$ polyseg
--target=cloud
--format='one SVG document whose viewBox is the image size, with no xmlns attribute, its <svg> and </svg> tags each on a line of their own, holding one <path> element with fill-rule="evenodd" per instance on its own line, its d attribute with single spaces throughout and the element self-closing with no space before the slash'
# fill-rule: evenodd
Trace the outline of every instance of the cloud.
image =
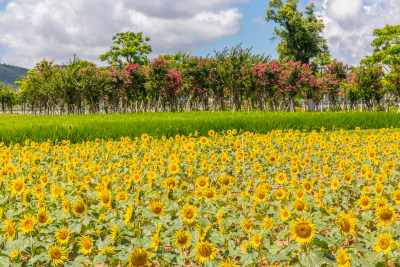
<svg viewBox="0 0 400 267">
<path fill-rule="evenodd" d="M 373 49 L 370 45 L 374 38 L 372 34 L 373 30 L 377 28 L 383 28 L 386 24 L 393 25 L 400 24 L 400 1 L 393 0 L 314 0 L 310 2 L 316 3 L 316 9 L 323 19 L 325 24 L 324 36 L 327 40 L 332 56 L 348 64 L 359 64 L 360 60 L 366 56 L 372 54 Z"/>
<path fill-rule="evenodd" d="M 260 26 L 264 27 L 268 26 L 267 25 L 265 18 L 261 17 L 255 17 L 250 21 L 253 23 L 259 24 Z"/>
<path fill-rule="evenodd" d="M 150 44 L 154 50 L 152 56 L 179 51 L 188 52 L 204 44 L 228 35 L 233 35 L 240 32 L 242 14 L 232 4 L 249 1 L 247 0 L 152 0 L 140 1 L 120 0 L 116 1 L 108 0 L 74 0 L 64 1 L 42 0 L 10 0 L 4 11 L 0 11 L 0 44 L 3 48 L 3 52 L 0 56 L 0 62 L 28 67 L 33 67 L 35 63 L 44 58 L 53 59 L 58 63 L 66 62 L 76 53 L 79 57 L 99 63 L 98 56 L 107 51 L 112 44 L 112 36 L 119 32 L 129 31 L 140 32 L 151 38 Z"/>
</svg>

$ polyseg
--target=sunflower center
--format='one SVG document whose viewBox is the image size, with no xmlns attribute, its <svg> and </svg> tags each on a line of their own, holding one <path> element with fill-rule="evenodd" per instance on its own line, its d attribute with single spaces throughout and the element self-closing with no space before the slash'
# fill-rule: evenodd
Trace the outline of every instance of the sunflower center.
<svg viewBox="0 0 400 267">
<path fill-rule="evenodd" d="M 21 191 L 22 187 L 23 187 L 22 184 L 23 183 L 17 182 L 14 187 L 16 191 Z"/>
<path fill-rule="evenodd" d="M 306 238 L 310 237 L 311 233 L 311 227 L 307 224 L 304 223 L 300 224 L 297 228 L 297 235 L 302 238 Z"/>
<path fill-rule="evenodd" d="M 103 193 L 101 198 L 103 203 L 108 203 L 110 198 L 109 195 L 110 194 L 104 193 Z"/>
<path fill-rule="evenodd" d="M 341 223 L 341 228 L 343 232 L 349 232 L 350 230 L 350 223 L 347 219 L 343 219 Z"/>
<path fill-rule="evenodd" d="M 153 208 L 153 212 L 157 214 L 161 212 L 162 208 L 158 205 L 154 207 Z"/>
<path fill-rule="evenodd" d="M 76 207 L 76 212 L 79 213 L 83 213 L 85 209 L 85 207 L 83 203 L 78 203 L 78 205 Z"/>
<path fill-rule="evenodd" d="M 210 256 L 212 254 L 212 250 L 211 249 L 208 245 L 204 244 L 200 247 L 199 252 L 201 256 L 206 258 Z"/>
<path fill-rule="evenodd" d="M 68 234 L 67 233 L 63 231 L 63 232 L 60 233 L 59 236 L 61 240 L 65 240 L 68 236 Z"/>
<path fill-rule="evenodd" d="M 61 258 L 61 252 L 58 250 L 54 251 L 53 251 L 52 255 L 52 259 L 56 259 L 56 260 Z"/>
<path fill-rule="evenodd" d="M 43 223 L 47 221 L 47 217 L 46 214 L 42 213 L 39 215 L 38 221 L 41 223 Z"/>
<path fill-rule="evenodd" d="M 186 244 L 186 243 L 188 239 L 186 235 L 182 235 L 178 237 L 178 243 L 181 244 Z"/>
<path fill-rule="evenodd" d="M 193 218 L 194 216 L 194 212 L 191 210 L 187 210 L 185 213 L 185 217 L 189 219 Z"/>
<path fill-rule="evenodd" d="M 133 255 L 132 259 L 131 257 L 131 262 L 133 266 L 141 266 L 145 264 L 146 264 L 147 258 L 147 254 L 141 253 L 139 254 Z"/>
<path fill-rule="evenodd" d="M 83 247 L 87 250 L 91 249 L 92 245 L 92 243 L 88 241 L 86 241 L 83 245 Z"/>
<path fill-rule="evenodd" d="M 393 215 L 391 211 L 387 209 L 383 210 L 380 214 L 380 218 L 384 221 L 390 221 L 392 217 L 392 215 Z"/>
<path fill-rule="evenodd" d="M 379 246 L 382 250 L 386 250 L 389 246 L 390 245 L 388 241 L 384 239 L 379 241 Z"/>
</svg>

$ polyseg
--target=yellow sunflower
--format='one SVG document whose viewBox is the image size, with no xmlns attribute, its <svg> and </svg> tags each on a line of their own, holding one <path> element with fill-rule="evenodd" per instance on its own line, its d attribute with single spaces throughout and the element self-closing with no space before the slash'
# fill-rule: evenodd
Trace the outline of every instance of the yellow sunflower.
<svg viewBox="0 0 400 267">
<path fill-rule="evenodd" d="M 273 227 L 273 223 L 272 219 L 267 216 L 268 217 L 264 217 L 262 222 L 262 226 L 265 230 L 269 230 Z"/>
<path fill-rule="evenodd" d="M 339 225 L 339 227 L 342 233 L 345 234 L 353 233 L 355 229 L 355 225 L 356 225 L 355 221 L 352 215 L 352 214 L 341 213 L 340 216 L 339 220 L 337 221 Z"/>
<path fill-rule="evenodd" d="M 242 230 L 246 233 L 250 233 L 252 229 L 252 221 L 250 219 L 246 218 L 244 218 L 241 224 L 242 228 Z"/>
<path fill-rule="evenodd" d="M 291 215 L 290 210 L 289 210 L 285 208 L 281 209 L 279 212 L 279 216 L 280 218 L 283 222 L 288 220 L 289 219 Z"/>
<path fill-rule="evenodd" d="M 25 234 L 30 232 L 33 231 L 34 227 L 36 223 L 35 219 L 33 215 L 24 215 L 24 218 L 20 220 L 20 225 L 19 229 Z"/>
<path fill-rule="evenodd" d="M 395 190 L 393 193 L 393 199 L 398 206 L 400 203 L 400 190 Z"/>
<path fill-rule="evenodd" d="M 286 175 L 282 172 L 278 172 L 275 176 L 275 182 L 281 185 L 284 184 L 287 179 Z"/>
<path fill-rule="evenodd" d="M 200 188 L 200 189 L 204 189 L 204 188 L 208 187 L 209 182 L 207 177 L 203 176 L 200 176 L 196 178 L 196 186 Z"/>
<path fill-rule="evenodd" d="M 309 193 L 311 192 L 313 188 L 313 184 L 309 181 L 306 179 L 304 179 L 302 183 L 302 187 L 305 192 Z"/>
<path fill-rule="evenodd" d="M 291 228 L 293 236 L 296 242 L 304 244 L 310 243 L 314 237 L 315 235 L 315 225 L 305 217 L 300 217 L 302 218 L 297 218 L 297 220 L 293 223 Z"/>
<path fill-rule="evenodd" d="M 195 248 L 196 252 L 196 260 L 197 260 L 202 264 L 207 260 L 209 259 L 212 260 L 215 258 L 216 254 L 216 247 L 212 244 L 208 242 L 204 242 L 202 241 L 198 243 L 197 243 Z"/>
<path fill-rule="evenodd" d="M 221 262 L 219 266 L 220 267 L 239 267 L 239 265 L 234 264 L 232 260 L 229 258 L 227 258 L 226 261 Z"/>
<path fill-rule="evenodd" d="M 182 217 L 184 222 L 186 222 L 189 224 L 193 223 L 195 219 L 197 216 L 197 211 L 196 207 L 192 205 L 187 204 L 182 208 L 181 213 Z"/>
<path fill-rule="evenodd" d="M 191 237 L 189 233 L 183 230 L 178 230 L 175 235 L 176 240 L 175 243 L 177 246 L 183 249 L 185 247 L 190 243 L 192 238 Z"/>
<path fill-rule="evenodd" d="M 262 236 L 258 233 L 257 232 L 253 234 L 250 239 L 251 239 L 251 240 L 250 244 L 251 243 L 253 247 L 258 249 L 261 245 L 262 241 Z"/>
<path fill-rule="evenodd" d="M 78 199 L 74 204 L 73 203 L 72 210 L 75 215 L 86 215 L 87 213 L 87 209 L 86 205 L 82 199 Z"/>
<path fill-rule="evenodd" d="M 339 180 L 337 178 L 333 178 L 331 182 L 330 186 L 333 191 L 335 191 L 339 188 L 340 184 Z"/>
<path fill-rule="evenodd" d="M 179 171 L 179 165 L 177 163 L 173 162 L 169 165 L 168 170 L 169 170 L 171 174 L 177 174 Z"/>
<path fill-rule="evenodd" d="M 70 237 L 70 233 L 69 229 L 64 226 L 65 227 L 60 227 L 55 234 L 55 238 L 58 243 L 64 244 L 68 244 L 69 238 Z"/>
<path fill-rule="evenodd" d="M 203 195 L 205 198 L 213 200 L 216 199 L 217 196 L 216 189 L 215 187 L 208 187 L 210 188 L 206 188 L 203 192 Z"/>
<path fill-rule="evenodd" d="M 45 209 L 39 209 L 37 216 L 37 221 L 42 224 L 49 224 L 51 220 L 51 218 L 48 210 L 47 213 Z"/>
<path fill-rule="evenodd" d="M 338 267 L 351 267 L 351 265 L 350 261 L 351 257 L 349 257 L 347 250 L 345 250 L 339 249 L 337 252 L 338 254 L 336 258 L 336 262 L 338 265 Z"/>
<path fill-rule="evenodd" d="M 382 233 L 384 234 L 380 234 L 378 239 L 376 243 L 374 248 L 376 252 L 379 252 L 383 251 L 385 255 L 386 254 L 390 251 L 394 249 L 394 241 L 391 235 L 392 234 L 386 233 Z"/>
<path fill-rule="evenodd" d="M 84 236 L 81 236 L 78 242 L 78 246 L 80 247 L 79 252 L 84 255 L 87 255 L 91 253 L 93 249 L 93 238 L 87 235 L 82 235 Z"/>
<path fill-rule="evenodd" d="M 293 202 L 292 207 L 295 212 L 302 212 L 306 210 L 307 208 L 307 202 L 302 199 L 297 199 Z"/>
<path fill-rule="evenodd" d="M 165 206 L 164 205 L 162 202 L 163 201 L 153 199 L 150 204 L 150 209 L 151 213 L 152 213 L 158 216 L 159 217 L 163 215 L 164 215 Z"/>
<path fill-rule="evenodd" d="M 63 264 L 63 260 L 67 260 L 66 251 L 61 248 L 62 247 L 56 244 L 52 244 L 54 245 L 50 245 L 48 249 L 49 254 L 48 255 L 53 262 L 56 266 L 59 264 Z"/>
<path fill-rule="evenodd" d="M 396 214 L 393 208 L 388 205 L 385 205 L 385 206 L 378 208 L 376 213 L 379 225 L 382 226 L 387 226 L 391 224 L 395 221 L 396 217 Z"/>
<path fill-rule="evenodd" d="M 361 209 L 365 210 L 369 209 L 371 205 L 371 201 L 370 197 L 366 196 L 367 195 L 362 195 L 358 201 L 359 205 Z"/>
<path fill-rule="evenodd" d="M 3 222 L 6 224 L 3 226 L 2 231 L 4 232 L 4 236 L 5 234 L 7 240 L 10 239 L 14 239 L 16 232 L 16 224 L 10 219 L 7 220 Z"/>
<path fill-rule="evenodd" d="M 21 195 L 25 190 L 25 185 L 24 178 L 19 178 L 21 177 L 17 178 L 11 182 L 11 190 L 12 194 L 16 194 Z"/>
</svg>

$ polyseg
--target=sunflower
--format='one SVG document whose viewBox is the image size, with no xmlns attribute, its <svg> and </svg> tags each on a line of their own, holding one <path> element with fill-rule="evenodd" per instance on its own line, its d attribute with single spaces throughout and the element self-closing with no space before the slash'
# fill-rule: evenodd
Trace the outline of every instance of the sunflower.
<svg viewBox="0 0 400 267">
<path fill-rule="evenodd" d="M 356 223 L 352 215 L 352 214 L 341 213 L 340 216 L 339 220 L 337 221 L 340 229 L 343 234 L 348 234 L 354 232 Z"/>
<path fill-rule="evenodd" d="M 258 187 L 254 194 L 255 197 L 257 202 L 261 202 L 266 201 L 266 200 L 268 197 L 268 195 L 264 188 L 259 187 L 259 189 Z"/>
<path fill-rule="evenodd" d="M 82 235 L 84 236 L 81 236 L 78 242 L 78 246 L 80 247 L 79 252 L 84 255 L 87 255 L 91 253 L 93 249 L 93 238 L 87 235 Z"/>
<path fill-rule="evenodd" d="M 197 215 L 197 211 L 196 207 L 192 205 L 187 204 L 182 208 L 181 213 L 182 217 L 184 222 L 186 222 L 189 224 L 193 223 Z"/>
<path fill-rule="evenodd" d="M 302 199 L 297 199 L 293 202 L 292 207 L 295 212 L 302 212 L 306 210 L 307 208 L 307 202 L 306 202 Z"/>
<path fill-rule="evenodd" d="M 287 178 L 285 174 L 282 172 L 278 172 L 275 176 L 275 182 L 282 185 L 283 184 L 284 184 Z"/>
<path fill-rule="evenodd" d="M 367 195 L 362 195 L 358 201 L 359 204 L 361 209 L 365 210 L 369 209 L 371 205 L 371 201 L 370 197 L 366 196 Z"/>
<path fill-rule="evenodd" d="M 191 238 L 190 234 L 183 230 L 178 230 L 175 235 L 176 240 L 175 243 L 177 246 L 183 249 L 186 246 L 191 242 Z"/>
<path fill-rule="evenodd" d="M 6 224 L 4 225 L 2 230 L 6 236 L 6 239 L 14 239 L 16 231 L 16 226 L 14 222 L 10 219 L 7 220 L 3 222 Z"/>
<path fill-rule="evenodd" d="M 13 249 L 10 254 L 10 256 L 12 259 L 16 259 L 19 255 L 19 253 L 18 249 Z"/>
<path fill-rule="evenodd" d="M 387 226 L 391 224 L 395 221 L 396 217 L 396 214 L 393 208 L 388 205 L 385 205 L 385 206 L 378 208 L 376 213 L 377 215 L 378 222 L 380 226 Z"/>
<path fill-rule="evenodd" d="M 177 188 L 178 186 L 178 181 L 175 177 L 172 177 L 165 179 L 163 182 L 166 188 Z"/>
<path fill-rule="evenodd" d="M 69 229 L 64 226 L 65 227 L 60 227 L 55 234 L 55 238 L 58 243 L 64 244 L 68 244 L 70 233 Z"/>
<path fill-rule="evenodd" d="M 375 201 L 375 208 L 376 210 L 387 205 L 387 200 L 384 198 L 377 198 Z"/>
<path fill-rule="evenodd" d="M 246 218 L 244 218 L 241 224 L 242 228 L 242 230 L 246 233 L 250 233 L 252 229 L 252 221 L 250 219 Z"/>
<path fill-rule="evenodd" d="M 37 221 L 42 224 L 49 224 L 51 220 L 49 213 L 49 211 L 46 212 L 45 209 L 39 209 L 37 216 Z"/>
<path fill-rule="evenodd" d="M 11 190 L 12 194 L 16 194 L 21 195 L 25 190 L 25 183 L 23 178 L 17 178 L 11 182 Z"/>
<path fill-rule="evenodd" d="M 304 244 L 310 243 L 314 237 L 315 235 L 315 225 L 305 217 L 300 217 L 302 218 L 297 218 L 297 219 L 292 225 L 291 230 L 293 234 L 293 238 L 294 238 L 296 242 Z"/>
<path fill-rule="evenodd" d="M 382 194 L 384 190 L 384 188 L 382 184 L 381 183 L 377 183 L 374 187 L 374 191 L 377 196 L 383 195 Z"/>
<path fill-rule="evenodd" d="M 171 174 L 177 174 L 179 171 L 179 165 L 177 163 L 173 162 L 169 165 L 168 170 L 169 170 Z"/>
<path fill-rule="evenodd" d="M 220 263 L 219 267 L 239 267 L 239 266 L 234 264 L 232 260 L 229 258 L 227 258 L 226 261 Z"/>
<path fill-rule="evenodd" d="M 98 191 L 98 196 L 100 201 L 100 205 L 103 207 L 111 207 L 111 204 L 112 196 L 107 189 L 104 189 L 99 192 Z"/>
<path fill-rule="evenodd" d="M 251 239 L 251 242 L 250 242 L 254 248 L 259 248 L 261 244 L 262 240 L 262 236 L 261 235 L 260 236 L 257 232 L 253 234 L 250 239 Z"/>
<path fill-rule="evenodd" d="M 279 212 L 279 216 L 280 218 L 283 222 L 288 220 L 290 218 L 291 214 L 289 210 L 284 208 L 285 209 L 281 209 Z"/>
<path fill-rule="evenodd" d="M 198 243 L 197 243 L 195 248 L 196 252 L 196 257 L 195 257 L 201 264 L 205 262 L 208 259 L 212 260 L 215 258 L 216 254 L 216 247 L 212 244 L 208 242 L 204 242 L 202 241 Z"/>
<path fill-rule="evenodd" d="M 343 175 L 343 180 L 348 184 L 350 184 L 352 182 L 353 178 L 352 174 L 348 172 Z"/>
<path fill-rule="evenodd" d="M 340 184 L 339 180 L 337 178 L 333 178 L 331 182 L 330 186 L 333 191 L 335 191 L 339 188 Z"/>
<path fill-rule="evenodd" d="M 34 227 L 36 223 L 35 219 L 33 215 L 24 215 L 24 218 L 20 220 L 20 225 L 19 229 L 25 234 L 30 232 L 33 231 Z"/>
<path fill-rule="evenodd" d="M 336 263 L 338 263 L 338 267 L 351 267 L 350 259 L 351 259 L 348 254 L 347 250 L 338 249 L 340 250 L 337 251 L 338 254 L 336 258 Z"/>
<path fill-rule="evenodd" d="M 53 262 L 56 266 L 59 264 L 63 264 L 63 260 L 67 260 L 66 251 L 61 248 L 62 247 L 56 244 L 52 244 L 54 245 L 50 245 L 48 249 L 49 253 L 48 255 Z"/>
<path fill-rule="evenodd" d="M 208 198 L 206 199 L 210 199 L 212 200 L 216 199 L 217 196 L 216 189 L 215 187 L 210 187 L 206 189 L 205 189 L 203 193 L 204 197 Z"/>
<path fill-rule="evenodd" d="M 151 255 L 152 254 L 145 249 L 143 248 L 137 248 L 139 249 L 132 250 L 128 261 L 129 265 L 130 266 L 135 267 L 144 266 L 148 266 L 149 264 L 149 259 Z"/>
<path fill-rule="evenodd" d="M 277 190 L 276 188 L 275 195 L 275 196 L 277 199 L 281 199 L 285 198 L 286 194 L 286 191 L 282 188 L 278 188 Z"/>
<path fill-rule="evenodd" d="M 82 199 L 78 199 L 74 204 L 73 203 L 72 210 L 75 215 L 86 215 L 87 213 L 87 209 L 86 205 Z"/>
<path fill-rule="evenodd" d="M 262 226 L 265 230 L 269 230 L 273 227 L 273 223 L 272 219 L 267 216 L 268 217 L 264 217 L 262 222 Z"/>
<path fill-rule="evenodd" d="M 69 212 L 69 200 L 65 197 L 64 196 L 62 200 L 62 204 L 63 212 L 65 213 Z"/>
<path fill-rule="evenodd" d="M 396 190 L 393 192 L 393 196 L 392 197 L 396 204 L 399 205 L 400 203 L 400 190 Z"/>
<path fill-rule="evenodd" d="M 394 241 L 391 235 L 392 234 L 386 233 L 382 233 L 384 234 L 380 234 L 378 239 L 376 243 L 374 248 L 376 252 L 379 252 L 383 251 L 385 255 L 386 254 L 390 251 L 394 249 L 394 245 L 393 247 Z"/>
<path fill-rule="evenodd" d="M 118 232 L 118 228 L 117 224 L 113 224 L 113 225 L 110 238 L 111 241 L 114 241 L 117 236 Z"/>
<path fill-rule="evenodd" d="M 164 205 L 160 200 L 157 200 L 153 199 L 150 204 L 150 209 L 151 213 L 152 213 L 158 216 L 159 217 L 163 215 L 164 215 L 165 206 Z"/>
</svg>

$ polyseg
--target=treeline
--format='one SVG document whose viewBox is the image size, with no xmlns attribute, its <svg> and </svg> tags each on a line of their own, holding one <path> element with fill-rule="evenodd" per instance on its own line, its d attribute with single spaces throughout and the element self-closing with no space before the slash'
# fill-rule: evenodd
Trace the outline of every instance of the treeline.
<svg viewBox="0 0 400 267">
<path fill-rule="evenodd" d="M 88 61 L 75 60 L 64 66 L 55 65 L 49 61 L 41 61 L 19 82 L 20 89 L 14 98 L 9 98 L 9 105 L 2 102 L 2 107 L 20 104 L 23 110 L 36 114 L 73 113 L 114 113 L 205 110 L 229 110 L 310 111 L 322 110 L 324 100 L 330 110 L 337 110 L 362 108 L 374 111 L 385 97 L 385 109 L 400 95 L 400 67 L 394 68 L 392 72 L 384 74 L 381 64 L 363 65 L 357 68 L 351 68 L 338 61 L 319 68 L 310 64 L 301 64 L 300 62 L 271 60 L 267 57 L 251 54 L 250 50 L 237 46 L 217 53 L 212 57 L 203 58 L 179 54 L 157 58 L 143 65 L 129 63 L 119 66 L 100 68 Z"/>
</svg>

